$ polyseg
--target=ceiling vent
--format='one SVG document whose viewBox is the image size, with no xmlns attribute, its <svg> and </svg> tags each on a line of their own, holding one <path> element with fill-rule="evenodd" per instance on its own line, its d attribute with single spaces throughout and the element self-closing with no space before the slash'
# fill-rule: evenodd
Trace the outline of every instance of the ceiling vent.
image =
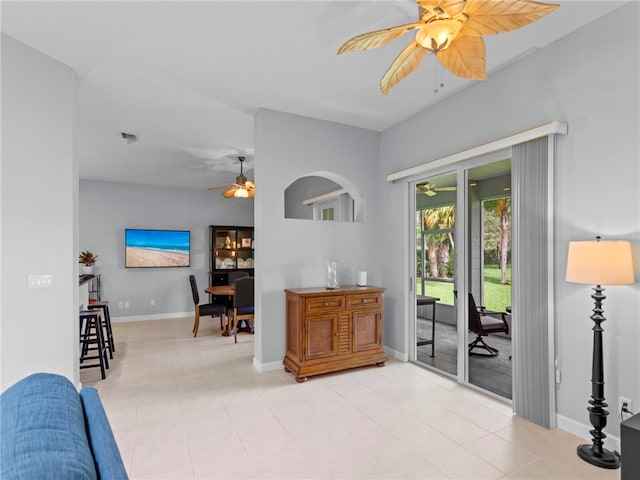
<svg viewBox="0 0 640 480">
<path fill-rule="evenodd" d="M 121 135 L 124 140 L 129 144 L 133 143 L 137 141 L 137 139 L 136 135 L 124 132 L 121 132 Z"/>
</svg>

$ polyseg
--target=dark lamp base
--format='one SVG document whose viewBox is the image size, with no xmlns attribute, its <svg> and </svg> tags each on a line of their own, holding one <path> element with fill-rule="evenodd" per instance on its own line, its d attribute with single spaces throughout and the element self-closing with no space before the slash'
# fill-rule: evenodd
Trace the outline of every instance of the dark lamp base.
<svg viewBox="0 0 640 480">
<path fill-rule="evenodd" d="M 600 467 L 610 469 L 616 469 L 620 467 L 620 455 L 616 452 L 612 452 L 603 448 L 602 454 L 596 455 L 593 450 L 593 445 L 588 444 L 578 446 L 577 450 L 578 456 L 590 464 Z"/>
</svg>

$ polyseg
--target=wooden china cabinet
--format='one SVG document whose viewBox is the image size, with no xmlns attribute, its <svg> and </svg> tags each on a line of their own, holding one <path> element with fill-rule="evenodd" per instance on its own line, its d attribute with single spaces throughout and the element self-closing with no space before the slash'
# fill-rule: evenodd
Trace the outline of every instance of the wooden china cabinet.
<svg viewBox="0 0 640 480">
<path fill-rule="evenodd" d="M 209 225 L 210 253 L 209 286 L 227 285 L 229 272 L 244 271 L 253 276 L 254 272 L 254 228 L 250 226 L 229 226 Z M 219 303 L 225 301 L 227 297 L 210 296 L 210 302 Z"/>
<path fill-rule="evenodd" d="M 304 382 L 310 376 L 374 364 L 381 366 L 388 360 L 382 346 L 383 314 L 383 288 L 370 286 L 347 286 L 336 289 L 316 288 L 286 289 L 286 355 L 283 361 L 285 370 L 293 373 L 298 382 Z"/>
</svg>

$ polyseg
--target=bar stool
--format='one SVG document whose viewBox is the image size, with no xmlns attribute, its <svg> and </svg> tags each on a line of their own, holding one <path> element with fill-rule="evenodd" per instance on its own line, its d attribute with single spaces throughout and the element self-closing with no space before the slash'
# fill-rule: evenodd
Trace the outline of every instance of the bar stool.
<svg viewBox="0 0 640 480">
<path fill-rule="evenodd" d="M 109 367 L 107 352 L 107 348 L 105 344 L 103 335 L 102 314 L 100 310 L 87 310 L 79 312 L 80 356 L 80 369 L 88 368 L 99 367 L 101 371 L 102 380 L 106 378 L 106 371 Z M 83 363 L 87 360 L 97 360 L 98 362 L 89 364 Z M 96 355 L 90 355 L 90 351 L 95 351 Z"/>
<path fill-rule="evenodd" d="M 108 301 L 99 301 L 88 304 L 88 310 L 95 310 L 99 309 L 102 313 L 102 317 L 104 321 L 105 334 L 103 335 L 105 344 L 108 348 L 110 358 L 113 359 L 113 352 L 115 352 L 115 347 L 109 311 L 109 305 Z"/>
</svg>

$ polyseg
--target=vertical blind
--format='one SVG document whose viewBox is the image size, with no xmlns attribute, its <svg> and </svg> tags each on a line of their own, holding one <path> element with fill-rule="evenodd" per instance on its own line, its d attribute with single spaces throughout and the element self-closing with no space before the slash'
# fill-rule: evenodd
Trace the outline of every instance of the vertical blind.
<svg viewBox="0 0 640 480">
<path fill-rule="evenodd" d="M 552 194 L 553 190 L 553 134 L 513 146 L 512 151 L 513 251 L 513 267 L 512 278 L 514 287 L 512 303 L 513 313 L 513 402 L 515 413 L 525 419 L 548 428 L 555 428 L 555 391 L 553 371 L 553 252 L 552 246 L 553 232 Z"/>
</svg>

